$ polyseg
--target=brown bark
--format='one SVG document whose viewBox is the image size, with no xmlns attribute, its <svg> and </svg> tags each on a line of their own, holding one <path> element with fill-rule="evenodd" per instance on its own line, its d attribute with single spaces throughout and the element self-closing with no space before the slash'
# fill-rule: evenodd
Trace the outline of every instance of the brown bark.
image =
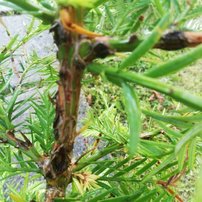
<svg viewBox="0 0 202 202">
<path fill-rule="evenodd" d="M 178 50 L 185 48 L 189 48 L 197 46 L 201 44 L 202 44 L 202 32 L 192 32 L 174 31 L 170 31 L 161 36 L 160 40 L 157 43 L 153 48 L 158 49 L 169 51 L 173 51 Z M 143 41 L 140 39 L 134 34 L 127 40 L 121 40 L 111 37 L 99 37 L 95 38 L 94 43 L 95 49 L 94 47 L 95 56 L 100 58 L 105 57 L 108 55 L 113 55 L 115 51 L 116 52 L 131 52 Z"/>
<path fill-rule="evenodd" d="M 66 32 L 63 28 L 61 24 L 57 24 L 57 26 L 53 29 L 55 36 L 55 41 L 58 46 L 58 59 L 60 63 L 59 79 L 58 84 L 58 90 L 56 98 L 56 114 L 54 123 L 53 127 L 54 127 L 55 142 L 50 156 L 46 157 L 42 160 L 42 168 L 47 184 L 45 200 L 47 202 L 52 202 L 54 198 L 60 198 L 65 196 L 65 192 L 67 185 L 71 182 L 72 168 L 71 162 L 73 146 L 76 135 L 76 127 L 78 110 L 81 86 L 81 81 L 85 65 L 79 54 L 79 46 L 81 39 L 81 37 L 75 33 L 70 32 Z M 79 20 L 74 12 L 74 8 L 68 8 L 71 15 L 73 21 L 78 22 Z"/>
</svg>

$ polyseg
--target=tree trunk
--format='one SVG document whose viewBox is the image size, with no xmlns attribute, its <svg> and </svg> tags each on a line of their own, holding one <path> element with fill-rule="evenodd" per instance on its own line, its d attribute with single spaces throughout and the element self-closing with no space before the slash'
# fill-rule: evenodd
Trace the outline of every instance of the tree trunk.
<svg viewBox="0 0 202 202">
<path fill-rule="evenodd" d="M 75 33 L 67 32 L 59 22 L 53 29 L 54 33 L 55 41 L 58 47 L 58 52 L 57 56 L 60 63 L 59 79 L 58 84 L 58 91 L 56 97 L 56 101 L 55 105 L 56 113 L 55 119 L 53 127 L 54 127 L 55 143 L 50 156 L 44 158 L 42 162 L 42 168 L 47 184 L 45 200 L 47 202 L 52 202 L 54 198 L 60 198 L 65 196 L 65 192 L 67 185 L 71 182 L 72 168 L 72 164 L 71 163 L 73 146 L 76 135 L 76 127 L 80 93 L 83 70 L 85 66 L 80 58 L 79 53 L 79 46 L 81 39 L 81 37 Z M 71 8 L 67 8 L 75 22 L 79 21 L 73 8 L 69 7 Z"/>
</svg>

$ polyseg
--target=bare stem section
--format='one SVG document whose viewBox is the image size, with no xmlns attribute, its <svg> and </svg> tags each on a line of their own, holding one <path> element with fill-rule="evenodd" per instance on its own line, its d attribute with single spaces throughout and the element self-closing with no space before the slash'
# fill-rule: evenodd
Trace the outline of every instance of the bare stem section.
<svg viewBox="0 0 202 202">
<path fill-rule="evenodd" d="M 50 157 L 44 158 L 42 164 L 44 175 L 46 179 L 47 183 L 46 198 L 46 202 L 51 202 L 55 198 L 59 197 L 60 198 L 65 196 L 65 191 L 67 186 L 71 181 L 72 170 L 71 167 L 71 162 L 73 146 L 76 135 L 76 127 L 78 110 L 80 94 L 82 74 L 85 66 L 80 58 L 79 53 L 80 36 L 75 33 L 66 32 L 61 24 L 57 24 L 57 25 L 54 29 L 55 41 L 58 46 L 58 59 L 60 63 L 59 79 L 58 84 L 58 89 L 55 106 L 56 110 L 56 115 L 53 127 L 54 127 L 55 142 Z M 69 13 L 76 23 L 78 20 L 74 12 L 73 8 L 69 8 Z"/>
</svg>

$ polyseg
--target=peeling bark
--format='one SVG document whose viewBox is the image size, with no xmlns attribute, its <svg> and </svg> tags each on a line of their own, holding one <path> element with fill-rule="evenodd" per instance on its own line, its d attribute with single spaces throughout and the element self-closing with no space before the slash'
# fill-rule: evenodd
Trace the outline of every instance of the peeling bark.
<svg viewBox="0 0 202 202">
<path fill-rule="evenodd" d="M 76 127 L 78 112 L 80 94 L 81 86 L 81 81 L 85 65 L 79 55 L 79 45 L 81 40 L 80 36 L 74 33 L 66 32 L 63 28 L 61 24 L 57 24 L 53 29 L 55 37 L 55 42 L 58 47 L 58 59 L 60 63 L 59 79 L 58 84 L 58 90 L 56 98 L 56 114 L 53 126 L 54 128 L 55 142 L 50 156 L 43 159 L 42 165 L 45 178 L 47 183 L 46 194 L 46 202 L 52 202 L 54 198 L 60 197 L 58 198 L 64 197 L 67 186 L 71 181 L 72 173 L 72 167 L 71 163 L 73 146 L 76 135 Z M 73 12 L 73 10 L 71 7 L 71 12 L 72 16 L 76 18 L 76 16 Z"/>
</svg>

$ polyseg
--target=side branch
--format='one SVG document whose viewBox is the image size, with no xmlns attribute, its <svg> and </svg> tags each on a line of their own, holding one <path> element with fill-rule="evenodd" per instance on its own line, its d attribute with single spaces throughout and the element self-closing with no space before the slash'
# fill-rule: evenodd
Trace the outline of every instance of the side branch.
<svg viewBox="0 0 202 202">
<path fill-rule="evenodd" d="M 11 131 L 11 130 L 6 133 L 4 138 L 0 137 L 0 143 L 7 144 L 9 144 L 14 147 L 19 149 L 21 151 L 27 156 L 31 158 L 31 159 L 37 163 L 38 163 L 41 157 L 41 156 L 38 152 L 34 146 L 26 136 L 21 132 L 20 131 L 20 136 L 21 134 L 22 138 L 17 138 L 14 132 L 14 131 Z"/>
<path fill-rule="evenodd" d="M 127 72 L 119 71 L 118 69 L 114 68 L 107 67 L 103 65 L 98 64 L 94 64 L 92 63 L 87 66 L 88 71 L 93 73 L 95 74 L 99 74 L 103 73 L 114 82 L 121 80 L 128 82 L 136 83 L 137 84 L 141 86 L 146 87 L 150 89 L 155 90 L 164 94 L 168 95 L 178 101 L 182 103 L 195 109 L 200 110 L 202 109 L 202 98 L 198 96 L 190 94 L 190 93 L 184 90 L 177 88 L 172 87 L 162 82 L 160 82 L 155 79 L 132 72 Z"/>
<path fill-rule="evenodd" d="M 202 44 L 202 32 L 189 32 L 175 31 L 171 31 L 173 32 L 168 32 L 162 36 L 158 43 L 152 48 L 154 48 L 163 50 L 172 51 L 179 50 L 185 48 L 190 48 Z M 105 44 L 107 50 L 107 48 L 119 52 L 130 52 L 134 50 L 143 40 L 139 39 L 136 35 L 132 35 L 128 40 L 120 40 L 108 37 L 99 37 L 95 38 L 95 43 Z"/>
</svg>

